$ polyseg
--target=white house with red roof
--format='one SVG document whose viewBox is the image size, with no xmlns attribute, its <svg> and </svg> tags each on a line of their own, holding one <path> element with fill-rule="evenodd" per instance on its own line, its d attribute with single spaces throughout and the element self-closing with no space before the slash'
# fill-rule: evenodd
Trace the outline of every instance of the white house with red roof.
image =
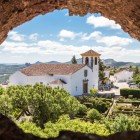
<svg viewBox="0 0 140 140">
<path fill-rule="evenodd" d="M 92 50 L 90 50 L 86 52 L 81 54 L 82 58 L 82 64 L 63 64 L 65 63 L 58 64 L 47 64 L 43 63 L 39 64 L 34 64 L 21 70 L 16 72 L 12 75 L 10 76 L 9 80 L 9 84 L 12 85 L 25 85 L 29 84 L 33 85 L 37 83 L 42 83 L 49 86 L 54 87 L 58 87 L 63 88 L 67 91 L 72 95 L 75 96 L 89 93 L 90 89 L 93 88 L 93 87 L 98 89 L 99 75 L 99 66 L 98 62 L 100 55 L 100 54 Z"/>
</svg>

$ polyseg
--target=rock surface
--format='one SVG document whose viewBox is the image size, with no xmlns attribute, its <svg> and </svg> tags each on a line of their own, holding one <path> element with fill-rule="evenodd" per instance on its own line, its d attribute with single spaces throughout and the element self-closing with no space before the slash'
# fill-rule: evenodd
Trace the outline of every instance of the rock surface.
<svg viewBox="0 0 140 140">
<path fill-rule="evenodd" d="M 114 20 L 121 25 L 122 29 L 127 32 L 133 37 L 139 40 L 140 40 L 140 0 L 0 0 L 0 43 L 2 43 L 6 38 L 9 31 L 25 22 L 30 20 L 36 16 L 40 15 L 41 14 L 45 14 L 53 11 L 56 9 L 60 10 L 63 9 L 68 9 L 69 11 L 69 15 L 77 15 L 82 16 L 87 14 L 88 13 L 100 13 L 104 16 L 110 19 Z"/>
<path fill-rule="evenodd" d="M 103 137 L 93 134 L 85 134 L 77 132 L 65 131 L 60 132 L 59 136 L 57 138 L 53 138 L 45 139 L 37 137 L 31 134 L 24 133 L 21 129 L 17 127 L 15 123 L 14 123 L 9 119 L 3 115 L 1 113 L 0 115 L 0 140 L 140 140 L 140 131 L 132 131 L 120 133 L 117 133 L 108 137 Z"/>
</svg>

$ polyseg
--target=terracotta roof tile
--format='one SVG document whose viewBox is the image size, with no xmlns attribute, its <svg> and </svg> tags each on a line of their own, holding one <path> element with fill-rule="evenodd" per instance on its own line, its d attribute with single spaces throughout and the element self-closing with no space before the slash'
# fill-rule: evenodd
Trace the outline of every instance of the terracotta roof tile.
<svg viewBox="0 0 140 140">
<path fill-rule="evenodd" d="M 21 70 L 22 73 L 28 76 L 34 76 L 49 75 L 53 74 L 60 75 L 67 75 L 72 74 L 79 70 L 85 66 L 84 64 L 47 64 L 41 63 L 43 64 L 34 64 L 28 67 Z"/>
<path fill-rule="evenodd" d="M 61 79 L 59 79 L 57 80 L 52 81 L 48 84 L 58 84 L 56 85 L 63 84 L 68 84 L 66 82 Z"/>
<path fill-rule="evenodd" d="M 102 55 L 92 50 L 90 50 L 86 52 L 81 54 L 83 56 L 98 56 Z"/>
</svg>

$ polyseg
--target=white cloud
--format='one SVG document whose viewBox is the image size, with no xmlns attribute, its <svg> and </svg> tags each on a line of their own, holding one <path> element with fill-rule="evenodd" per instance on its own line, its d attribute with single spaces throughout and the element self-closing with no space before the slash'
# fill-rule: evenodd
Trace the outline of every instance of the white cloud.
<svg viewBox="0 0 140 140">
<path fill-rule="evenodd" d="M 71 39 L 71 40 L 75 39 L 75 38 L 78 34 L 74 32 L 66 30 L 65 31 L 64 29 L 60 31 L 59 35 L 60 39 Z"/>
<path fill-rule="evenodd" d="M 10 31 L 8 34 L 9 39 L 13 40 L 14 41 L 18 41 L 19 42 L 24 41 L 25 37 L 25 35 L 20 34 L 15 31 Z"/>
<path fill-rule="evenodd" d="M 89 35 L 87 34 L 83 34 L 81 38 L 83 40 L 97 39 L 99 39 L 101 37 L 102 33 L 98 31 L 95 31 Z"/>
<path fill-rule="evenodd" d="M 39 36 L 39 34 L 38 33 L 34 33 L 34 34 L 29 35 L 29 39 L 33 41 L 37 41 Z"/>
<path fill-rule="evenodd" d="M 140 49 L 134 50 L 130 48 L 128 49 L 124 48 L 126 47 L 118 46 L 119 45 L 110 47 L 112 48 L 105 46 L 107 47 L 99 46 L 89 46 L 83 45 L 79 46 L 69 45 L 63 44 L 59 42 L 48 40 L 41 40 L 35 43 L 16 42 L 11 42 L 5 41 L 1 46 L 1 51 L 2 53 L 6 52 L 10 54 L 11 53 L 15 55 L 18 54 L 23 54 L 20 56 L 23 56 L 27 54 L 32 54 L 29 58 L 31 61 L 31 57 L 34 56 L 34 59 L 42 57 L 44 61 L 48 61 L 53 60 L 64 62 L 65 61 L 69 61 L 74 54 L 75 54 L 77 58 L 81 58 L 80 54 L 92 48 L 94 50 L 102 54 L 101 57 L 104 58 L 112 58 L 119 61 L 123 60 L 124 61 L 133 61 L 138 62 L 140 58 L 139 53 L 140 55 Z M 134 56 L 135 54 L 135 58 Z"/>
<path fill-rule="evenodd" d="M 35 44 L 31 43 L 33 44 L 28 44 L 24 42 L 10 42 L 6 41 L 1 45 L 2 47 L 2 51 L 7 52 L 13 53 L 17 54 L 15 53 L 19 54 L 17 53 L 23 54 L 36 53 L 40 53 L 40 49 L 39 51 L 40 48 L 36 47 Z"/>
<path fill-rule="evenodd" d="M 102 43 L 109 47 L 116 46 L 125 46 L 130 45 L 133 41 L 133 40 L 128 38 L 116 36 L 104 36 L 101 32 L 97 31 L 94 31 L 94 32 L 88 35 L 89 34 L 84 34 L 81 39 L 84 40 L 94 40 L 98 43 Z"/>
<path fill-rule="evenodd" d="M 108 27 L 112 29 L 121 29 L 121 27 L 118 23 L 117 25 L 114 20 L 110 20 L 102 16 L 96 17 L 93 15 L 87 18 L 87 23 L 94 26 L 95 28 L 104 27 Z"/>
<path fill-rule="evenodd" d="M 132 44 L 132 40 L 128 38 L 126 38 L 115 36 L 103 36 L 99 39 L 97 39 L 98 44 L 99 43 L 102 43 L 107 44 L 105 45 L 110 47 L 113 46 L 125 46 L 130 44 L 131 42 Z"/>
</svg>

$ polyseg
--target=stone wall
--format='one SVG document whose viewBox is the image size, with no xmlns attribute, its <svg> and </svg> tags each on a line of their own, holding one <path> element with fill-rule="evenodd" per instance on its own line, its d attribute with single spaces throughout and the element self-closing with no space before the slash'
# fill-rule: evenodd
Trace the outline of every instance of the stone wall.
<svg viewBox="0 0 140 140">
<path fill-rule="evenodd" d="M 25 22 L 30 20 L 36 16 L 40 15 L 41 14 L 45 14 L 53 11 L 56 9 L 60 10 L 63 9 L 68 9 L 69 11 L 69 15 L 77 15 L 82 16 L 87 14 L 88 13 L 100 13 L 104 16 L 108 18 L 116 21 L 116 23 L 119 23 L 124 31 L 128 32 L 132 37 L 137 39 L 140 40 L 140 0 L 0 0 L 0 43 L 2 43 L 6 38 L 9 31 Z"/>
</svg>

